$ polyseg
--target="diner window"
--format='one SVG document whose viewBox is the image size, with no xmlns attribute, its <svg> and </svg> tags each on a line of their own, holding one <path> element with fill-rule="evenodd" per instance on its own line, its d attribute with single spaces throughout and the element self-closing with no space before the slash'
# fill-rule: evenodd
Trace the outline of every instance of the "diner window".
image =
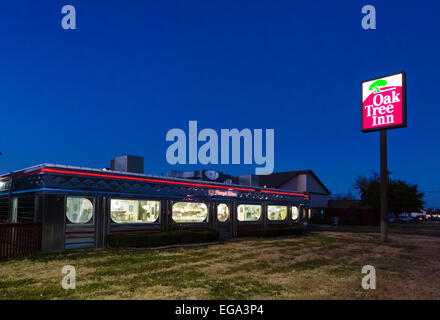
<svg viewBox="0 0 440 320">
<path fill-rule="evenodd" d="M 208 215 L 208 209 L 205 203 L 185 202 L 176 202 L 172 208 L 172 218 L 175 222 L 180 223 L 197 223 L 206 222 Z"/>
<path fill-rule="evenodd" d="M 252 205 L 242 204 L 237 207 L 237 219 L 240 221 L 257 221 L 260 219 L 261 215 L 261 205 Z"/>
<path fill-rule="evenodd" d="M 160 201 L 140 200 L 131 200 L 115 199 L 111 199 L 111 218 L 113 222 L 118 223 L 153 223 L 157 221 L 159 217 L 160 211 Z"/>
<path fill-rule="evenodd" d="M 230 212 L 229 206 L 226 204 L 222 203 L 217 206 L 217 215 L 218 221 L 222 222 L 226 222 L 229 218 Z"/>
<path fill-rule="evenodd" d="M 66 210 L 66 217 L 70 223 L 75 224 L 84 224 L 91 223 L 93 218 L 93 213 L 94 209 L 93 204 L 91 200 L 87 198 L 73 197 L 67 197 Z"/>
<path fill-rule="evenodd" d="M 297 206 L 292 206 L 292 220 L 298 220 L 299 214 L 299 210 Z"/>
<path fill-rule="evenodd" d="M 269 205 L 267 209 L 268 211 L 267 216 L 268 214 L 268 219 L 272 221 L 281 221 L 286 219 L 287 213 L 287 206 L 283 206 Z"/>
</svg>

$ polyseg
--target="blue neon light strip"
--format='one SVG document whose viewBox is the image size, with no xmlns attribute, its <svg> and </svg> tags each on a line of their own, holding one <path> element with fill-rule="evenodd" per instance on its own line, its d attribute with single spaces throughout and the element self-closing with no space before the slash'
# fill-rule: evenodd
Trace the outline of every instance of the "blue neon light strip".
<svg viewBox="0 0 440 320">
<path fill-rule="evenodd" d="M 38 189 L 34 189 L 22 191 L 18 191 L 12 192 L 12 195 L 19 194 L 37 192 L 52 191 L 56 192 L 71 193 L 75 193 L 96 194 L 102 194 L 106 195 L 111 194 L 111 195 L 130 196 L 155 197 L 153 198 L 176 198 L 174 199 L 190 198 L 185 196 L 157 195 L 144 194 L 130 193 L 124 193 L 112 192 L 102 191 L 80 190 L 65 189 L 47 188 L 40 188 Z M 208 197 L 202 196 L 194 196 L 194 198 L 202 197 L 202 198 L 210 200 L 220 200 L 217 198 Z M 222 200 L 227 200 L 236 201 L 238 198 L 222 198 Z M 7 192 L 6 195 L 10 195 Z"/>
<path fill-rule="evenodd" d="M 85 248 L 94 247 L 95 245 L 95 243 L 93 242 L 86 242 L 84 243 L 76 243 L 66 244 L 65 247 L 67 249 L 81 248 Z"/>
</svg>

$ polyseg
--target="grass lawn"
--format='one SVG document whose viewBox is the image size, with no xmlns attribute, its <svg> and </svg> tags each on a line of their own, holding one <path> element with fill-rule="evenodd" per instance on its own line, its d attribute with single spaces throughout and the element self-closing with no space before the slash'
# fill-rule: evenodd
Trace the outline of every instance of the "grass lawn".
<svg viewBox="0 0 440 320">
<path fill-rule="evenodd" d="M 129 249 L 78 250 L 55 254 L 40 254 L 24 259 L 0 263 L 0 299 L 399 299 L 440 299 L 440 237 L 423 235 L 391 234 L 389 244 L 380 244 L 376 233 L 354 233 L 345 231 L 313 231 L 301 236 L 265 239 L 240 239 L 204 247 L 171 249 L 165 250 Z M 368 264 L 375 266 L 377 274 L 377 290 L 363 290 L 361 286 L 361 267 Z M 75 266 L 77 273 L 77 289 L 65 290 L 61 288 L 62 267 L 69 264 Z"/>
</svg>

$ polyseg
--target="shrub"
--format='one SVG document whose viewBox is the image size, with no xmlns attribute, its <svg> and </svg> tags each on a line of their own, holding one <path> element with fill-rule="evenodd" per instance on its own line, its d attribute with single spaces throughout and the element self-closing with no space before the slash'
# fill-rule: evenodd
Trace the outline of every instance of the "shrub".
<svg viewBox="0 0 440 320">
<path fill-rule="evenodd" d="M 216 230 L 209 229 L 207 230 L 196 231 L 184 230 L 176 230 L 164 232 L 154 233 L 124 234 L 113 234 L 108 236 L 107 241 L 108 246 L 113 248 L 122 247 L 154 247 L 178 244 L 201 243 L 219 241 L 219 232 Z"/>
<path fill-rule="evenodd" d="M 255 228 L 237 229 L 237 237 L 273 237 L 290 235 L 299 234 L 303 232 L 303 228 L 302 224 L 297 226 L 284 226 L 260 228 Z"/>
</svg>

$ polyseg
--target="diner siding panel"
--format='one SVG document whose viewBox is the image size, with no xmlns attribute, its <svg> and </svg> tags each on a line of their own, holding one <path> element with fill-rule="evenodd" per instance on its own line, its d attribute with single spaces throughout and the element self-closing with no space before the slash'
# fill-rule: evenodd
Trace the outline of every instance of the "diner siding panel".
<svg viewBox="0 0 440 320">
<path fill-rule="evenodd" d="M 0 223 L 5 223 L 9 222 L 9 196 L 0 196 Z"/>
<path fill-rule="evenodd" d="M 220 223 L 222 224 L 217 224 L 216 228 L 219 232 L 219 237 L 222 238 L 227 238 L 232 237 L 231 225 L 228 223 Z"/>
<path fill-rule="evenodd" d="M 251 229 L 260 228 L 264 228 L 264 223 L 263 219 L 258 220 L 260 221 L 237 221 L 237 230 L 240 229 Z"/>
<path fill-rule="evenodd" d="M 177 223 L 173 221 L 171 225 L 172 227 L 170 228 L 174 228 L 178 227 L 178 229 L 191 230 L 197 231 L 209 229 L 210 227 L 209 223 L 205 222 L 201 223 Z"/>
<path fill-rule="evenodd" d="M 160 232 L 161 230 L 161 224 L 159 223 L 143 224 L 145 223 L 133 224 L 134 223 L 128 224 L 122 224 L 124 223 L 119 224 L 112 222 L 111 221 L 109 228 L 109 232 L 110 234 L 121 233 L 127 233 L 148 232 Z"/>
<path fill-rule="evenodd" d="M 67 249 L 80 248 L 95 247 L 95 226 L 91 224 L 89 225 L 80 225 L 66 224 L 65 243 L 65 248 Z"/>
<path fill-rule="evenodd" d="M 32 195 L 31 196 L 19 197 L 17 201 L 17 221 L 20 223 L 32 223 L 34 222 L 35 212 L 35 197 L 36 196 Z"/>
<path fill-rule="evenodd" d="M 288 218 L 290 217 L 286 216 L 287 217 L 283 220 L 269 220 L 268 218 L 267 223 L 267 224 L 271 226 L 286 225 L 290 224 L 289 223 L 289 219 Z"/>
</svg>

